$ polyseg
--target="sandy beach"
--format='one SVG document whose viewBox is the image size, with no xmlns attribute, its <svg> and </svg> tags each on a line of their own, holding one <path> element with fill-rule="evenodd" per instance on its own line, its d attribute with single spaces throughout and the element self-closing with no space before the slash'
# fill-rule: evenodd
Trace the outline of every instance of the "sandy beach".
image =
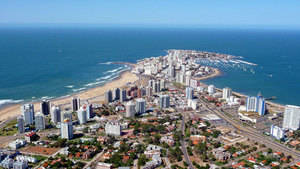
<svg viewBox="0 0 300 169">
<path fill-rule="evenodd" d="M 119 78 L 115 79 L 112 81 L 107 83 L 102 86 L 97 87 L 86 90 L 79 93 L 75 93 L 70 96 L 66 97 L 58 98 L 50 100 L 51 104 L 58 105 L 62 105 L 69 104 L 71 101 L 72 97 L 77 96 L 82 100 L 88 100 L 93 103 L 94 102 L 103 100 L 103 96 L 104 94 L 107 90 L 125 86 L 129 83 L 133 83 L 137 81 L 138 77 L 134 74 L 129 71 L 126 71 L 121 74 Z M 20 109 L 21 104 L 13 104 L 15 105 L 8 106 L 2 109 L 0 109 L 0 121 L 2 122 L 8 119 L 16 118 L 17 116 L 21 114 Z M 34 106 L 36 112 L 40 111 L 40 102 L 33 102 Z"/>
</svg>

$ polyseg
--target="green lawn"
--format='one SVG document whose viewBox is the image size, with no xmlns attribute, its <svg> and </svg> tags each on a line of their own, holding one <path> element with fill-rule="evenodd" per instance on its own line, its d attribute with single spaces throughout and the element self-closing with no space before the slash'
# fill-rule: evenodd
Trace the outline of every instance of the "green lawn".
<svg viewBox="0 0 300 169">
<path fill-rule="evenodd" d="M 11 136 L 17 133 L 18 131 L 17 127 L 16 126 L 17 122 L 16 118 L 15 120 L 13 120 L 7 123 L 4 127 L 0 129 L 0 136 Z"/>
</svg>

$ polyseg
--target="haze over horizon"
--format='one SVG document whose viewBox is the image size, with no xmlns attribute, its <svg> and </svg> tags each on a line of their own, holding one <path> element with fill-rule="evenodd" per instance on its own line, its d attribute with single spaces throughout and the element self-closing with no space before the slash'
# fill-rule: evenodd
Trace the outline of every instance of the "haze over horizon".
<svg viewBox="0 0 300 169">
<path fill-rule="evenodd" d="M 162 26 L 197 27 L 201 26 L 208 27 L 256 27 L 287 28 L 300 28 L 300 23 L 298 19 L 300 16 L 300 1 L 293 0 L 288 2 L 284 1 L 273 1 L 269 0 L 263 1 L 254 0 L 239 1 L 235 0 L 221 1 L 216 0 L 207 2 L 193 0 L 186 2 L 175 0 L 171 1 L 169 0 L 161 1 L 157 0 L 145 1 L 138 0 L 126 1 L 119 0 L 111 1 L 99 1 L 91 0 L 81 1 L 61 0 L 45 1 L 31 0 L 14 2 L 7 0 L 0 1 L 0 25 L 49 25 L 53 24 L 60 25 L 68 25 L 72 24 L 81 25 L 112 25 L 135 26 Z"/>
</svg>

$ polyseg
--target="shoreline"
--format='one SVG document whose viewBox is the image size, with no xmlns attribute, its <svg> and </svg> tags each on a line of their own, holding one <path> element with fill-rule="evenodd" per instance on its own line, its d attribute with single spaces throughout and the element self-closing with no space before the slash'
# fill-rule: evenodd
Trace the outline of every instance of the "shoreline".
<svg viewBox="0 0 300 169">
<path fill-rule="evenodd" d="M 222 71 L 217 68 L 211 67 L 214 69 L 214 73 L 211 74 L 205 77 L 195 78 L 198 80 L 203 81 L 201 80 L 206 80 L 211 78 L 215 78 L 219 76 L 222 76 Z M 284 109 L 285 107 L 285 105 L 278 103 L 267 100 L 265 101 L 267 105 L 271 106 L 271 108 L 275 108 L 275 109 L 279 108 L 280 109 Z M 249 96 L 247 95 L 239 92 L 233 91 L 232 90 L 232 95 L 234 95 L 241 98 L 245 98 Z M 216 91 L 217 90 L 222 92 L 222 89 L 216 87 Z M 204 84 L 208 86 L 209 84 L 202 82 L 200 83 Z"/>
<path fill-rule="evenodd" d="M 131 71 L 134 66 L 134 64 L 130 64 L 122 63 L 127 65 L 131 68 L 128 70 L 126 70 L 120 73 L 119 76 L 112 80 L 107 82 L 100 86 L 96 86 L 82 91 L 77 92 L 64 96 L 57 97 L 49 100 L 53 105 L 58 105 L 63 107 L 66 105 L 71 103 L 72 96 L 73 97 L 79 97 L 83 101 L 87 100 L 91 101 L 91 103 L 98 101 L 102 101 L 105 92 L 110 89 L 119 88 L 126 86 L 129 83 L 135 83 L 138 79 L 137 75 L 131 72 Z M 7 120 L 16 118 L 17 116 L 21 114 L 20 109 L 21 105 L 26 103 L 30 103 L 34 104 L 35 112 L 41 111 L 40 110 L 40 105 L 39 105 L 41 100 L 33 100 L 35 101 L 28 102 L 24 101 L 24 102 L 8 105 L 3 106 L 0 110 L 0 124 L 6 121 Z"/>
<path fill-rule="evenodd" d="M 103 101 L 103 97 L 106 90 L 116 88 L 120 88 L 124 86 L 129 83 L 134 83 L 138 80 L 138 76 L 130 71 L 137 65 L 135 63 L 123 62 L 114 62 L 113 64 L 122 64 L 126 65 L 130 68 L 121 72 L 120 72 L 119 76 L 105 83 L 100 86 L 96 86 L 88 89 L 76 92 L 63 96 L 53 98 L 48 100 L 54 105 L 57 105 L 63 107 L 70 104 L 72 97 L 79 97 L 83 101 L 88 100 L 92 103 L 97 101 L 99 102 Z M 27 101 L 13 104 L 6 105 L 0 108 L 0 124 L 10 119 L 13 119 L 20 115 L 20 106 L 26 103 L 30 103 L 34 104 L 35 112 L 39 111 L 40 107 L 39 105 L 42 99 L 37 100 Z M 218 76 L 222 76 L 222 71 L 217 68 L 211 67 L 215 72 L 207 76 L 196 78 L 198 80 L 203 84 L 208 85 L 208 84 L 202 82 L 202 80 L 205 80 L 218 77 Z M 280 109 L 284 109 L 284 105 L 270 101 L 265 102 L 272 107 L 278 108 Z M 248 95 L 233 91 L 232 94 L 242 98 L 244 98 Z M 216 88 L 217 90 L 222 91 L 222 89 Z"/>
</svg>

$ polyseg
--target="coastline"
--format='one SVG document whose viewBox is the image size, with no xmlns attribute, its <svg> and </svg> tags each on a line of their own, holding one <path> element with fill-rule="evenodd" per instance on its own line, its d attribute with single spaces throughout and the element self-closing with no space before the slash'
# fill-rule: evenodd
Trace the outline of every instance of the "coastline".
<svg viewBox="0 0 300 169">
<path fill-rule="evenodd" d="M 278 110 L 282 111 L 285 107 L 285 105 L 284 105 L 270 101 L 266 101 L 266 103 L 270 109 L 277 110 L 278 112 Z M 214 71 L 215 72 L 207 76 L 203 77 L 197 78 L 197 80 L 204 80 L 217 77 L 220 76 L 222 76 L 222 71 L 216 68 L 213 68 Z M 234 91 L 232 91 L 232 94 L 236 96 L 241 98 L 245 98 L 249 96 L 245 94 L 244 94 Z M 215 89 L 222 92 L 222 89 L 221 88 L 217 88 Z M 208 84 L 201 82 L 203 84 L 208 85 Z"/>
<path fill-rule="evenodd" d="M 129 66 L 131 68 L 128 70 L 126 70 L 120 73 L 119 76 L 112 80 L 107 82 L 100 86 L 77 92 L 68 95 L 50 99 L 51 104 L 56 105 L 63 107 L 70 104 L 72 97 L 79 97 L 82 101 L 87 100 L 92 103 L 98 102 L 98 103 L 104 100 L 104 94 L 107 90 L 115 88 L 119 88 L 124 86 L 129 83 L 134 83 L 138 80 L 138 76 L 130 71 L 137 65 L 133 63 L 121 62 L 115 62 L 114 64 L 124 64 Z M 0 124 L 10 119 L 13 119 L 20 115 L 20 106 L 26 102 L 22 102 L 16 104 L 8 105 L 4 107 L 0 108 Z M 208 79 L 217 77 L 222 75 L 222 71 L 217 68 L 211 67 L 215 72 L 207 76 L 195 78 L 200 81 Z M 280 110 L 284 108 L 284 105 L 283 105 L 269 101 L 266 101 L 267 104 L 272 107 Z M 36 100 L 31 102 L 35 108 L 35 112 L 40 111 L 40 104 L 39 106 L 41 100 Z M 244 98 L 248 96 L 238 92 L 232 91 L 233 95 Z M 216 90 L 223 91 L 219 88 L 216 88 Z M 203 84 L 207 85 L 206 83 L 200 82 Z"/>
<path fill-rule="evenodd" d="M 101 86 L 99 86 L 75 93 L 66 96 L 62 96 L 57 98 L 50 99 L 51 104 L 56 105 L 64 106 L 71 103 L 72 96 L 73 97 L 80 97 L 81 100 L 88 100 L 92 103 L 98 101 L 102 102 L 104 98 L 103 98 L 105 91 L 115 88 L 120 87 L 118 88 L 125 86 L 129 83 L 133 83 L 137 81 L 138 77 L 133 73 L 131 73 L 131 69 L 129 69 L 120 73 L 119 76 L 111 81 L 109 81 Z M 20 106 L 24 103 L 16 103 L 18 104 L 9 105 L 4 107 L 0 109 L 0 123 L 1 123 L 9 119 L 12 119 L 17 117 L 21 113 L 20 110 Z M 33 101 L 32 104 L 34 104 L 35 112 L 41 111 L 40 110 L 40 101 Z"/>
</svg>

